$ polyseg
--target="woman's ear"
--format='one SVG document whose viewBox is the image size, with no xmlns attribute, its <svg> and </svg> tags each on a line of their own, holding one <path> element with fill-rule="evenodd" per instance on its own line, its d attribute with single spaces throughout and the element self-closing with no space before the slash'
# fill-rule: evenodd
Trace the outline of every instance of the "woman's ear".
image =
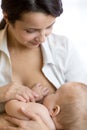
<svg viewBox="0 0 87 130">
<path fill-rule="evenodd" d="M 5 18 L 6 23 L 8 23 L 8 16 L 6 12 L 3 12 L 4 20 Z"/>
<path fill-rule="evenodd" d="M 58 105 L 57 105 L 52 109 L 51 116 L 54 117 L 59 114 L 60 110 L 60 106 Z"/>
</svg>

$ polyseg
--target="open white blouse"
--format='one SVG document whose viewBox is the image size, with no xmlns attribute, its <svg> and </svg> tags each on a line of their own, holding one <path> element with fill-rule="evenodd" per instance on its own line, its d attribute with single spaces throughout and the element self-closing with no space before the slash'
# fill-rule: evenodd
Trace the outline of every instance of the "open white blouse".
<svg viewBox="0 0 87 130">
<path fill-rule="evenodd" d="M 68 40 L 66 37 L 53 34 L 52 34 L 48 36 L 45 42 L 41 44 L 41 48 L 43 56 L 43 60 L 44 66 L 43 64 L 42 71 L 43 73 L 53 85 L 57 88 L 61 85 L 66 82 L 73 81 L 81 82 L 83 83 L 87 83 L 87 68 L 85 68 L 83 63 L 78 53 L 72 45 Z M 1 87 L 5 85 L 11 81 L 12 74 L 12 70 L 11 61 L 8 48 L 7 45 L 7 27 L 4 28 L 6 29 L 1 30 L 0 33 L 0 85 Z"/>
</svg>

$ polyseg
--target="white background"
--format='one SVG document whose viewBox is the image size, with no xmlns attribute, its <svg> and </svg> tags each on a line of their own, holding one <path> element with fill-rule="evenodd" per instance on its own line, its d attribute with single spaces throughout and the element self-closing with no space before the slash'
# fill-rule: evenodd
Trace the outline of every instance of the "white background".
<svg viewBox="0 0 87 130">
<path fill-rule="evenodd" d="M 54 27 L 54 30 L 53 30 L 55 33 L 65 35 L 74 43 L 78 50 L 80 55 L 86 64 L 87 67 L 87 0 L 61 0 L 63 1 L 63 5 L 64 11 L 62 15 L 58 18 L 57 19 L 56 23 Z"/>
<path fill-rule="evenodd" d="M 64 10 L 63 14 L 59 17 L 58 17 L 54 26 L 53 32 L 57 34 L 59 34 L 66 35 L 75 45 L 81 56 L 85 63 L 87 63 L 87 0 L 62 0 L 63 2 L 63 6 Z M 1 9 L 0 7 L 0 19 L 2 18 L 2 14 Z M 1 2 L 1 0 L 0 0 L 0 4 Z"/>
</svg>

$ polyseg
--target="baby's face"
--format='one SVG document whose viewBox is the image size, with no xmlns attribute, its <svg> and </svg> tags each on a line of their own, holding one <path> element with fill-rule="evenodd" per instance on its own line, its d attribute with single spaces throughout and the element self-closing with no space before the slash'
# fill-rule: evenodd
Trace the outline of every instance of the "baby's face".
<svg viewBox="0 0 87 130">
<path fill-rule="evenodd" d="M 72 101 L 73 99 L 73 98 L 76 94 L 76 87 L 74 87 L 78 85 L 77 84 L 73 82 L 74 83 L 70 82 L 72 83 L 67 83 L 63 85 L 58 89 L 57 90 L 56 92 L 47 96 L 44 100 L 43 104 L 47 107 L 50 112 L 51 110 L 55 105 L 59 105 L 66 101 L 68 100 L 65 100 L 69 98 L 67 97 L 72 97 Z"/>
<path fill-rule="evenodd" d="M 45 98 L 43 102 L 43 103 L 48 109 L 51 116 L 51 111 L 54 106 L 56 105 L 57 96 L 54 92 L 54 94 L 51 94 L 46 97 Z"/>
<path fill-rule="evenodd" d="M 43 103 L 47 108 L 49 112 L 49 113 L 53 120 L 56 127 L 56 129 L 62 129 L 62 128 L 61 124 L 57 121 L 57 117 L 59 116 L 57 116 L 60 111 L 60 107 L 59 107 L 58 103 L 60 99 L 59 96 L 58 91 L 57 89 L 56 93 L 49 95 L 44 99 Z"/>
<path fill-rule="evenodd" d="M 50 113 L 51 116 L 52 109 L 53 109 L 55 105 L 60 105 L 64 100 L 65 102 L 65 97 L 67 97 L 69 92 L 71 92 L 69 91 L 71 90 L 67 91 L 67 87 L 67 86 L 65 85 L 61 86 L 58 90 L 57 88 L 56 92 L 45 97 L 44 101 L 43 102 L 43 103 L 48 109 Z"/>
</svg>

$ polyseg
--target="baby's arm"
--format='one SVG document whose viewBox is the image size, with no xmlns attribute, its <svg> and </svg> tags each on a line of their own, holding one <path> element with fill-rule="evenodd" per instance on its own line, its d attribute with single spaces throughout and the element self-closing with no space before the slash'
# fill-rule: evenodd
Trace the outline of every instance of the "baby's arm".
<svg viewBox="0 0 87 130">
<path fill-rule="evenodd" d="M 15 117 L 19 119 L 29 120 L 28 119 L 27 117 L 26 117 L 21 113 L 20 108 L 23 107 L 26 109 L 27 105 L 27 103 L 25 102 L 20 101 L 16 100 L 11 100 L 7 102 L 5 106 L 5 110 L 8 115 Z M 30 102 L 29 101 L 29 103 L 30 103 Z"/>
<path fill-rule="evenodd" d="M 5 109 L 8 115 L 21 119 L 30 120 L 28 118 L 24 116 L 20 110 L 20 108 L 24 107 L 26 110 L 26 111 L 30 111 L 31 113 L 31 111 L 39 115 L 43 121 L 51 130 L 55 130 L 55 126 L 51 118 L 47 109 L 44 105 L 38 103 L 30 102 L 27 103 L 16 100 L 12 100 L 8 102 L 7 102 L 5 106 Z"/>
</svg>

